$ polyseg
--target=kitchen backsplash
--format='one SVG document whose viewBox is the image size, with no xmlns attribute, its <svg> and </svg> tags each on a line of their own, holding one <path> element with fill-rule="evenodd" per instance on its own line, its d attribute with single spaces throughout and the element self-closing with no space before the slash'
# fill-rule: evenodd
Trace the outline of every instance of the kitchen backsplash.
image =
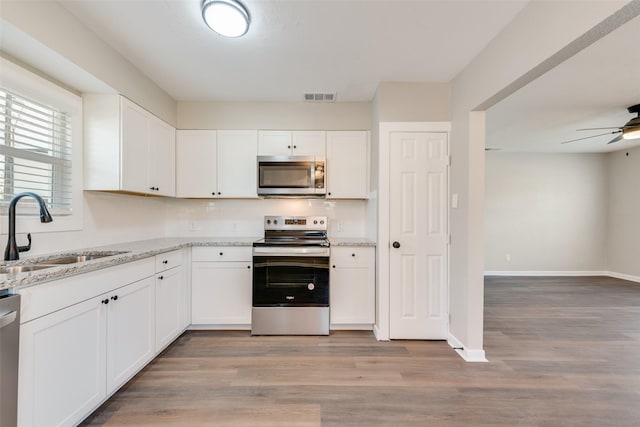
<svg viewBox="0 0 640 427">
<path fill-rule="evenodd" d="M 366 228 L 366 200 L 286 199 L 224 200 L 209 201 L 205 200 L 167 200 L 167 235 L 172 237 L 177 236 L 261 236 L 263 232 L 263 216 L 268 215 L 327 215 L 329 225 L 328 236 L 343 237 L 364 237 Z"/>
</svg>

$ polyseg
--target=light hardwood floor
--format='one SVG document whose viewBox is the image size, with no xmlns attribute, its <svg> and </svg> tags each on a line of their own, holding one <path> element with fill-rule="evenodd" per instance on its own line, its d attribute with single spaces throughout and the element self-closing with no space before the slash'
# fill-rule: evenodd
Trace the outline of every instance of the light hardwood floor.
<svg viewBox="0 0 640 427">
<path fill-rule="evenodd" d="M 608 278 L 522 278 L 504 277 L 486 279 L 485 348 L 489 363 L 466 363 L 443 342 L 399 341 L 377 342 L 369 332 L 334 332 L 328 337 L 250 337 L 248 332 L 187 332 L 83 423 L 84 425 L 139 426 L 175 425 L 190 426 L 640 426 L 640 284 Z"/>
</svg>

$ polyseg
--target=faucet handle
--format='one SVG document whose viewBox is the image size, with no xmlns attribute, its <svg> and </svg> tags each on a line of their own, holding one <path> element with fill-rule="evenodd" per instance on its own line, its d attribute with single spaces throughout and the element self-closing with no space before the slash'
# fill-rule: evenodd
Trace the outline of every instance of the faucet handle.
<svg viewBox="0 0 640 427">
<path fill-rule="evenodd" d="M 24 246 L 17 246 L 18 252 L 25 252 L 30 250 L 31 248 L 31 241 L 32 241 L 30 232 L 29 234 L 28 232 L 27 237 L 28 241 L 28 245 Z"/>
</svg>

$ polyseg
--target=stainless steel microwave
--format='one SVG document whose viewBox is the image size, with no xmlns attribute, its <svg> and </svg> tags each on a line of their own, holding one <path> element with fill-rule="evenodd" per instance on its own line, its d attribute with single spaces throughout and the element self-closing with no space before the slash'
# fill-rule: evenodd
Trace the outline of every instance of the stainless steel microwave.
<svg viewBox="0 0 640 427">
<path fill-rule="evenodd" d="M 326 193 L 325 182 L 325 158 L 309 156 L 257 156 L 257 163 L 257 192 L 259 196 L 268 197 L 324 197 Z"/>
</svg>

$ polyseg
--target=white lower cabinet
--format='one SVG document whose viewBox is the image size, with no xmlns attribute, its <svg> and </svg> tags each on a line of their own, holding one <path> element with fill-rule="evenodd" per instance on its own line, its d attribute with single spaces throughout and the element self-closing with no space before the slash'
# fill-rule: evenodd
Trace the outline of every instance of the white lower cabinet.
<svg viewBox="0 0 640 427">
<path fill-rule="evenodd" d="M 182 263 L 183 250 L 179 250 L 125 264 L 49 282 L 19 290 L 22 297 L 21 315 L 18 426 L 73 426 L 79 423 L 150 361 L 186 328 L 188 321 L 188 283 L 184 278 Z"/>
<path fill-rule="evenodd" d="M 108 395 L 127 381 L 154 356 L 154 291 L 152 278 L 147 278 L 36 319 L 21 325 L 19 407 L 19 425 L 24 426 L 64 426 L 77 424 Z"/>
<path fill-rule="evenodd" d="M 107 296 L 103 295 L 36 319 L 21 325 L 20 350 L 19 417 L 19 426 L 60 426 L 75 425 L 81 420 L 106 397 L 106 350 L 107 308 L 102 302 Z"/>
<path fill-rule="evenodd" d="M 153 358 L 155 353 L 155 291 L 153 278 L 147 278 L 140 281 L 118 289 L 108 295 L 107 306 L 107 395 L 117 389 L 127 381 Z"/>
<path fill-rule="evenodd" d="M 195 247 L 193 251 L 192 274 L 192 325 L 237 325 L 248 326 L 251 322 L 252 292 L 252 260 L 251 247 L 219 247 L 215 248 L 203 247 Z"/>
<path fill-rule="evenodd" d="M 188 284 L 184 277 L 184 269 L 182 265 L 182 251 L 176 251 L 171 253 L 158 255 L 156 257 L 155 293 L 156 303 L 155 310 L 156 314 L 155 345 L 156 351 L 160 351 L 174 340 L 185 329 L 189 322 L 186 316 L 188 309 L 186 297 L 188 293 Z"/>
<path fill-rule="evenodd" d="M 375 247 L 353 247 L 333 246 L 331 250 L 330 295 L 330 321 L 332 325 L 372 325 L 375 321 Z"/>
</svg>

